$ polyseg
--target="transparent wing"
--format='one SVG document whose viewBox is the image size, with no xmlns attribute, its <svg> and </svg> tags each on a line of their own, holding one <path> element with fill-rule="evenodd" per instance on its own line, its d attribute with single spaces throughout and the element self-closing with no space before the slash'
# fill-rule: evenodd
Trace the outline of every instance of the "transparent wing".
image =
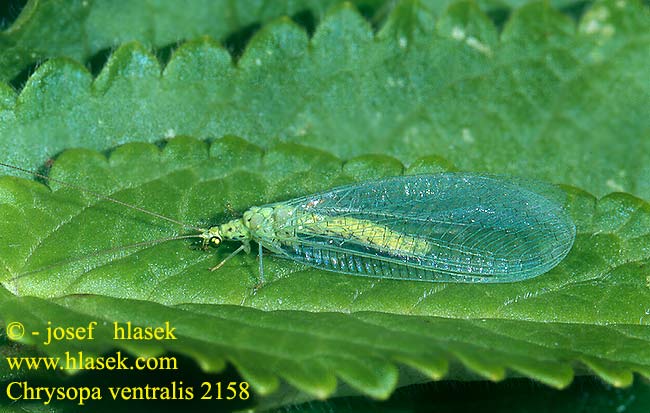
<svg viewBox="0 0 650 413">
<path fill-rule="evenodd" d="M 275 229 L 286 236 L 260 240 L 264 245 L 293 259 L 324 269 L 353 274 L 389 278 L 435 281 L 480 282 L 508 282 L 530 278 L 548 271 L 560 262 L 571 248 L 575 237 L 575 227 L 570 218 L 558 203 L 514 181 L 476 174 L 447 173 L 435 175 L 405 176 L 348 186 L 282 203 L 294 210 L 293 218 Z"/>
</svg>

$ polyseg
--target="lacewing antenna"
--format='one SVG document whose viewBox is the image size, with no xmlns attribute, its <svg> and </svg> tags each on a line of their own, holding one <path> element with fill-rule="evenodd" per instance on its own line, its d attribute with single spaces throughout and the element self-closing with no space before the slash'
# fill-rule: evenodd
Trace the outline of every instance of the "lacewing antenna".
<svg viewBox="0 0 650 413">
<path fill-rule="evenodd" d="M 1 162 L 0 161 L 0 166 L 30 174 L 50 182 L 54 182 L 66 187 L 90 194 L 100 199 L 109 201 L 122 206 L 168 221 L 188 229 L 190 229 L 202 232 L 203 229 L 186 223 L 137 206 L 100 193 L 83 187 L 50 177 L 35 171 Z"/>
</svg>

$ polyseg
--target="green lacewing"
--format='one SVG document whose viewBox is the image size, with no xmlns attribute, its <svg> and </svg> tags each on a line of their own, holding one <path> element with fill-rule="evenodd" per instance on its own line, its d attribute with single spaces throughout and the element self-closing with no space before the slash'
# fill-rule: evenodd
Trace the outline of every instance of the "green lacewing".
<svg viewBox="0 0 650 413">
<path fill-rule="evenodd" d="M 433 175 L 402 176 L 345 186 L 309 196 L 249 209 L 241 218 L 202 231 L 201 236 L 206 244 L 219 245 L 223 240 L 243 242 L 241 248 L 249 250 L 249 242 L 254 241 L 271 252 L 296 261 L 329 271 L 371 277 L 438 282 L 507 282 L 520 281 L 545 273 L 554 267 L 567 255 L 573 244 L 576 233 L 575 225 L 561 205 L 549 198 L 510 180 L 472 173 L 442 173 Z"/>
<path fill-rule="evenodd" d="M 33 174 L 162 219 L 167 220 L 196 231 L 195 235 L 172 237 L 167 239 L 200 238 L 204 246 L 218 246 L 224 241 L 239 241 L 242 245 L 211 270 L 215 270 L 241 250 L 250 251 L 251 240 L 259 246 L 260 274 L 263 282 L 262 248 L 266 249 L 277 255 L 324 270 L 360 276 L 433 282 L 490 283 L 521 281 L 545 273 L 557 265 L 570 251 L 576 235 L 575 225 L 558 201 L 514 180 L 472 173 L 448 173 L 402 176 L 354 184 L 299 198 L 251 208 L 240 218 L 206 229 L 187 224 L 95 192 L 10 165 L 0 163 L 4 166 Z"/>
</svg>

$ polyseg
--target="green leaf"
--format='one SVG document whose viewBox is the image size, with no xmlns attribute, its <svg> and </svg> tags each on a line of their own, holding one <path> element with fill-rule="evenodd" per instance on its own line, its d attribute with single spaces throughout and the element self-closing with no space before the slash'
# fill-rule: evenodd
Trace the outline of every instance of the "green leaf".
<svg viewBox="0 0 650 413">
<path fill-rule="evenodd" d="M 66 342 L 45 346 L 28 334 L 21 340 L 51 354 L 80 350 L 99 355 L 116 346 L 138 355 L 154 355 L 165 351 L 189 355 L 208 371 L 222 370 L 227 362 L 232 363 L 259 394 L 273 393 L 282 380 L 315 398 L 333 395 L 339 382 L 373 398 L 387 398 L 397 386 L 400 368 L 417 371 L 421 378 L 467 377 L 466 370 L 490 380 L 500 380 L 509 375 L 523 375 L 561 389 L 572 381 L 574 370 L 590 372 L 619 387 L 631 384 L 634 371 L 650 378 L 649 286 L 646 266 L 650 259 L 650 204 L 622 193 L 598 199 L 567 186 L 568 208 L 577 224 L 578 236 L 570 255 L 551 272 L 525 282 L 505 284 L 442 284 L 363 278 L 317 270 L 278 257 L 264 256 L 265 282 L 260 286 L 255 254 L 236 256 L 216 272 L 207 271 L 237 247 L 230 244 L 210 253 L 196 248 L 187 239 L 114 251 L 110 248 L 187 232 L 177 226 L 53 183 L 53 193 L 39 183 L 7 177 L 0 182 L 3 216 L 0 249 L 5 271 L 0 309 L 5 322 L 21 321 L 28 331 L 43 329 L 47 320 L 54 325 L 85 325 L 98 320 L 97 338 L 91 342 Z M 201 227 L 228 219 L 228 203 L 237 211 L 358 180 L 345 172 L 367 169 L 354 166 L 364 164 L 378 176 L 400 173 L 396 159 L 361 157 L 346 164 L 330 154 L 295 145 L 279 145 L 265 152 L 238 138 L 230 137 L 207 144 L 188 138 L 174 138 L 162 149 L 150 144 L 125 144 L 111 153 L 110 159 L 88 150 L 67 151 L 58 158 L 50 172 L 51 176 Z M 114 321 L 143 326 L 173 325 L 179 340 L 155 342 L 124 342 L 112 340 Z M 440 170 L 442 164 L 421 159 L 417 172 Z"/>
<path fill-rule="evenodd" d="M 497 383 L 480 382 L 475 384 L 453 381 L 410 386 L 400 389 L 386 402 L 371 401 L 363 397 L 346 397 L 323 401 L 312 401 L 291 407 L 296 411 L 314 413 L 333 411 L 340 413 L 350 413 L 362 411 L 370 411 L 378 413 L 389 413 L 425 411 L 434 403 L 438 411 L 453 412 L 481 411 L 488 412 L 539 413 L 552 411 L 556 413 L 578 413 L 619 411 L 644 413 L 650 406 L 650 386 L 640 381 L 636 381 L 633 387 L 622 389 L 609 386 L 590 377 L 577 377 L 574 383 L 568 388 L 561 392 L 539 386 L 526 380 L 512 379 Z M 286 407 L 271 410 L 275 413 L 286 412 Z"/>
<path fill-rule="evenodd" d="M 65 148 L 80 147 L 104 150 L 128 141 L 157 141 L 166 137 L 185 135 L 208 139 L 234 133 L 266 149 L 280 142 L 298 143 L 325 150 L 345 159 L 372 152 L 393 156 L 407 164 L 427 153 L 449 160 L 460 169 L 513 174 L 573 185 L 600 196 L 619 190 L 650 200 L 650 139 L 650 120 L 644 108 L 650 107 L 650 87 L 645 77 L 650 61 L 650 12 L 637 2 L 597 2 L 578 24 L 541 2 L 517 8 L 500 33 L 473 3 L 454 2 L 439 18 L 417 1 L 400 1 L 377 33 L 349 4 L 331 9 L 311 37 L 288 19 L 280 19 L 260 29 L 235 65 L 227 51 L 205 37 L 180 45 L 162 72 L 158 62 L 140 43 L 127 43 L 116 50 L 96 80 L 77 62 L 52 59 L 39 67 L 18 96 L 7 87 L 0 88 L 0 149 L 11 162 L 35 168 Z"/>
<path fill-rule="evenodd" d="M 103 51 L 133 40 L 158 48 L 196 37 L 206 35 L 225 41 L 239 54 L 242 42 L 262 24 L 284 15 L 293 16 L 295 20 L 308 27 L 321 18 L 330 7 L 344 2 L 340 0 L 302 0 L 285 2 L 270 0 L 261 1 L 249 0 L 186 1 L 181 8 L 174 0 L 161 0 L 151 4 L 144 2 L 125 2 L 119 3 L 88 0 L 79 0 L 63 3 L 53 0 L 29 0 L 10 27 L 0 33 L 0 80 L 9 81 L 29 66 L 54 57 L 66 57 L 80 61 L 85 61 Z M 390 10 L 392 3 L 381 0 L 354 0 L 350 2 L 362 10 L 376 22 L 381 21 Z M 512 8 L 525 4 L 527 0 L 511 0 L 505 1 L 481 0 L 481 6 L 488 11 Z M 421 5 L 437 15 L 447 7 L 451 0 L 425 0 Z M 559 7 L 569 7 L 581 2 L 577 0 L 554 0 L 553 4 Z M 0 16 L 8 20 L 16 15 Z"/>
<path fill-rule="evenodd" d="M 65 3 L 53 0 L 29 0 L 11 27 L 0 33 L 0 79 L 8 81 L 29 65 L 49 58 L 66 57 L 83 62 L 100 51 L 134 40 L 156 47 L 161 47 L 176 43 L 180 40 L 206 35 L 221 39 L 241 30 L 243 35 L 251 28 L 283 15 L 296 15 L 298 19 L 306 13 L 319 16 L 339 0 L 316 1 L 302 0 L 287 2 L 246 0 L 188 1 L 181 8 L 174 0 L 164 0 L 153 3 L 139 2 L 110 2 L 87 0 L 77 0 Z M 378 0 L 358 0 L 353 2 L 363 8 L 376 9 L 382 2 Z"/>
</svg>

